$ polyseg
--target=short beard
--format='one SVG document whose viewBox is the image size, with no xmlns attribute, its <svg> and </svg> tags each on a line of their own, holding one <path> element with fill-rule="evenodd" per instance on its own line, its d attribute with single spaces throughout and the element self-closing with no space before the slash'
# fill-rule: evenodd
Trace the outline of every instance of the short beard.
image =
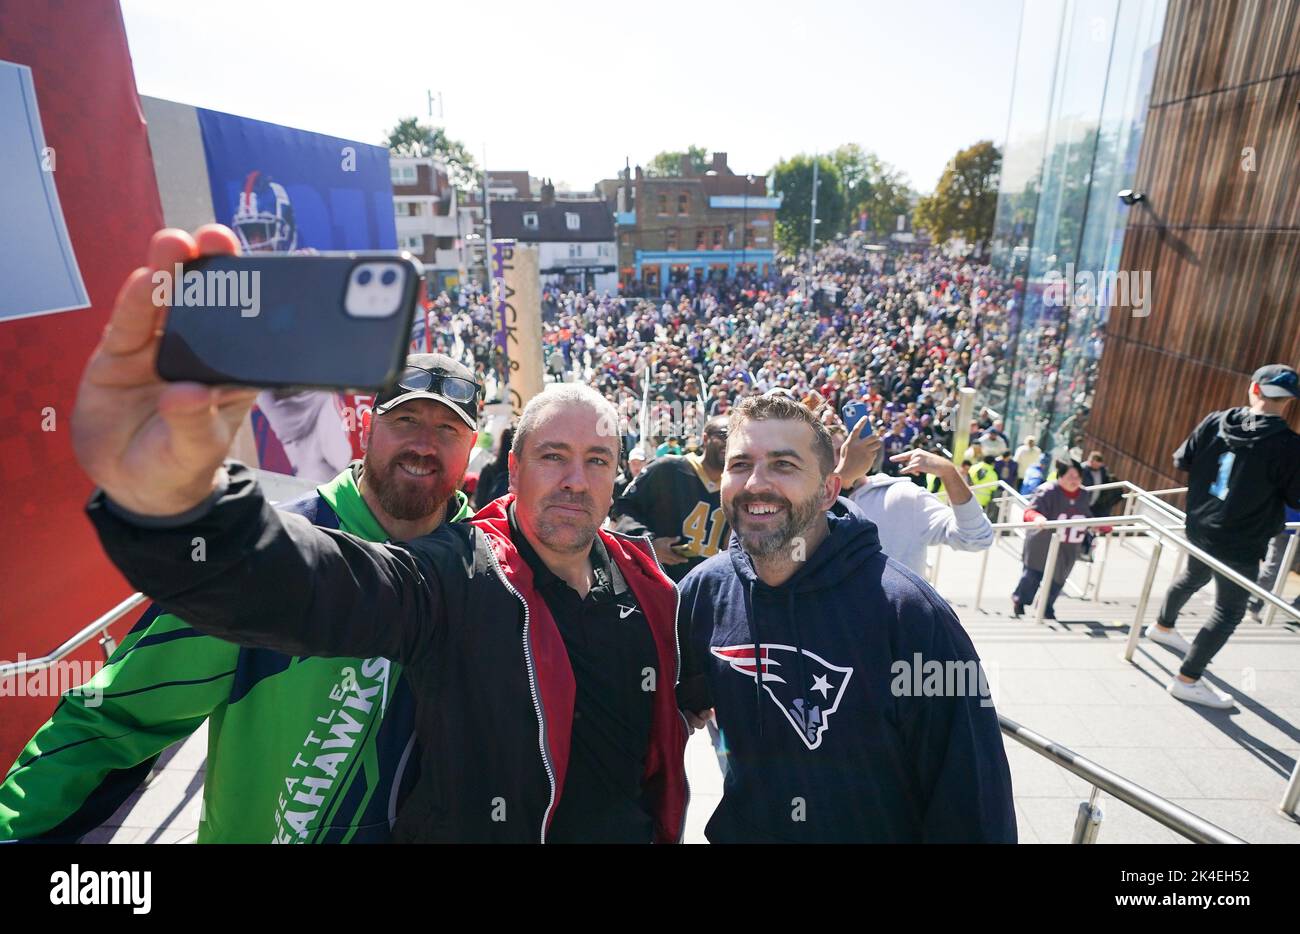
<svg viewBox="0 0 1300 934">
<path fill-rule="evenodd" d="M 725 511 L 731 528 L 736 531 L 745 552 L 753 558 L 767 558 L 786 548 L 809 527 L 824 510 L 820 506 L 821 493 L 816 493 L 796 506 L 779 497 L 742 496 L 732 500 L 730 509 Z M 744 507 L 751 503 L 769 503 L 786 509 L 787 520 L 779 527 L 766 532 L 742 531 L 743 523 L 738 523 L 736 519 L 744 517 Z"/>
<path fill-rule="evenodd" d="M 539 542 L 551 551 L 562 554 L 587 552 L 597 536 L 598 522 L 585 526 L 577 526 L 549 521 L 546 517 L 546 507 L 557 501 L 581 506 L 587 509 L 589 516 L 594 516 L 596 511 L 590 497 L 585 494 L 573 497 L 558 494 L 543 499 L 538 510 L 535 529 Z"/>
<path fill-rule="evenodd" d="M 388 516 L 401 521 L 416 521 L 425 519 L 431 516 L 450 499 L 456 487 L 455 481 L 449 477 L 440 461 L 436 458 L 396 455 L 382 470 L 376 470 L 374 463 L 366 462 L 368 484 L 374 491 L 380 506 Z M 431 467 L 437 471 L 437 480 L 430 489 L 413 489 L 398 472 L 401 463 L 417 467 Z"/>
</svg>

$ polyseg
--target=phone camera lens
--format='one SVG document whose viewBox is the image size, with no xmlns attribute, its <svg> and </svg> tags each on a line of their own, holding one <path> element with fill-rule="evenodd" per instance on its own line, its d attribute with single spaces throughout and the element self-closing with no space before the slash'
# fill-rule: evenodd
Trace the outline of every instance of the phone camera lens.
<svg viewBox="0 0 1300 934">
<path fill-rule="evenodd" d="M 367 269 L 363 269 L 357 274 L 356 279 L 357 283 L 362 286 L 365 286 L 369 284 L 373 276 L 372 272 Z"/>
<path fill-rule="evenodd" d="M 397 274 L 395 270 L 390 269 L 383 272 L 381 276 L 381 283 L 385 286 L 390 286 L 397 280 Z"/>
</svg>

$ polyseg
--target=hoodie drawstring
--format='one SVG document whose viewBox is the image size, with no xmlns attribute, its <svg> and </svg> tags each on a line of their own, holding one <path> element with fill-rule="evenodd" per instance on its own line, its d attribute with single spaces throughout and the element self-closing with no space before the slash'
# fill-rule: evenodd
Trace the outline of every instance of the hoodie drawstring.
<svg viewBox="0 0 1300 934">
<path fill-rule="evenodd" d="M 809 683 L 807 677 L 804 653 L 802 647 L 802 640 L 797 615 L 795 611 L 795 593 L 792 588 L 787 595 L 787 611 L 794 638 L 797 663 L 800 682 L 799 695 L 803 702 L 803 713 L 807 716 Z M 805 733 L 808 728 L 805 721 Z"/>
<path fill-rule="evenodd" d="M 763 734 L 762 695 L 765 661 L 762 655 L 762 645 L 757 616 L 754 609 L 753 592 L 754 582 L 746 579 L 744 590 L 746 615 L 750 622 L 755 668 L 755 718 L 758 724 L 760 738 Z M 786 595 L 787 616 L 794 637 L 796 657 L 797 675 L 800 683 L 799 696 L 803 701 L 803 713 L 807 715 L 807 702 L 808 680 L 801 635 L 795 608 L 795 592 L 791 588 Z"/>
<path fill-rule="evenodd" d="M 755 719 L 758 724 L 759 737 L 763 736 L 763 725 L 761 699 L 763 672 L 763 660 L 761 656 L 761 643 L 758 631 L 758 622 L 753 606 L 753 581 L 746 579 L 744 589 L 744 595 L 746 614 L 750 622 L 751 634 L 754 652 L 755 674 Z"/>
</svg>

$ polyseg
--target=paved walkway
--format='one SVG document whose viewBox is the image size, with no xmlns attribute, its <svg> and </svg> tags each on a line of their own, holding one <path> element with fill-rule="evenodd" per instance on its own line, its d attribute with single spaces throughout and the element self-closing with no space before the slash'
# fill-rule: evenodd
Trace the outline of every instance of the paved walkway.
<svg viewBox="0 0 1300 934">
<path fill-rule="evenodd" d="M 1019 548 L 1006 540 L 991 551 L 981 609 L 974 608 L 981 556 L 946 551 L 940 563 L 939 590 L 953 605 L 983 658 L 999 712 L 1251 842 L 1300 843 L 1300 823 L 1282 816 L 1276 808 L 1300 751 L 1300 628 L 1277 621 L 1268 629 L 1246 617 L 1206 674 L 1214 684 L 1238 698 L 1238 709 L 1221 712 L 1187 705 L 1169 697 L 1164 688 L 1179 666 L 1175 653 L 1142 639 L 1131 665 L 1121 658 L 1151 553 L 1147 542 L 1114 547 L 1101 582 L 1100 603 L 1061 596 L 1056 608 L 1059 619 L 1040 624 L 1010 616 L 1010 593 L 1020 572 Z M 1069 843 L 1078 805 L 1089 798 L 1091 785 L 1011 739 L 1005 744 L 1012 769 L 1020 840 L 1025 843 Z M 721 795 L 721 783 L 708 739 L 702 731 L 691 738 L 687 761 L 692 783 L 692 808 L 688 818 L 687 841 L 703 843 L 703 827 Z M 1181 842 L 1182 838 L 1103 792 L 1098 801 L 1104 813 L 1098 843 Z M 1177 628 L 1190 641 L 1211 610 L 1213 584 L 1190 602 Z M 1174 571 L 1175 557 L 1166 549 L 1159 567 L 1146 619 L 1153 618 Z M 1102 565 L 1078 564 L 1070 581 L 1080 588 Z M 1300 579 L 1293 576 L 1289 595 L 1300 589 Z"/>
<path fill-rule="evenodd" d="M 1300 843 L 1300 825 L 1275 809 L 1300 752 L 1300 627 L 1279 620 L 1267 628 L 1246 618 L 1208 671 L 1212 682 L 1238 698 L 1238 708 L 1224 713 L 1182 704 L 1164 693 L 1179 661 L 1172 652 L 1142 639 L 1132 664 L 1121 657 L 1148 562 L 1148 542 L 1112 546 L 1097 603 L 1065 595 L 1057 602 L 1058 621 L 1041 624 L 1011 618 L 1009 595 L 1019 574 L 1018 547 L 1004 541 L 991 551 L 982 610 L 973 608 L 981 556 L 945 551 L 940 565 L 939 590 L 951 601 L 982 655 L 1000 712 L 1251 842 Z M 127 803 L 93 839 L 117 842 L 190 842 L 197 834 L 207 730 L 201 730 L 172 752 L 150 787 Z M 1014 741 L 1006 743 L 1013 776 L 1021 842 L 1069 842 L 1078 804 L 1089 796 L 1088 784 Z M 687 842 L 703 842 L 703 828 L 721 796 L 721 777 L 706 732 L 695 733 L 686 752 L 693 800 L 687 822 Z M 1182 838 L 1103 793 L 1099 802 L 1104 814 L 1098 843 L 1177 842 Z M 1189 641 L 1209 613 L 1213 584 L 1190 602 L 1178 628 Z M 1174 570 L 1175 556 L 1165 550 L 1146 618 L 1153 618 Z M 1071 582 L 1081 587 L 1101 569 L 1101 563 L 1077 565 Z M 1290 594 L 1300 588 L 1300 578 L 1292 577 Z"/>
</svg>

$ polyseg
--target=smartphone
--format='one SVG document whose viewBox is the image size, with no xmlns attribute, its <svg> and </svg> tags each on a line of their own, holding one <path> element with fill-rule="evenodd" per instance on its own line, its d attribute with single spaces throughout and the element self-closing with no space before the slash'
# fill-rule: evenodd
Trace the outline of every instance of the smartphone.
<svg viewBox="0 0 1300 934">
<path fill-rule="evenodd" d="M 841 414 L 845 427 L 851 432 L 860 419 L 869 414 L 869 408 L 864 402 L 849 402 L 842 407 Z M 868 437 L 874 432 L 869 420 L 860 433 L 860 437 Z"/>
<path fill-rule="evenodd" d="M 682 557 L 689 558 L 696 557 L 696 553 L 691 544 L 684 540 L 669 546 L 672 551 Z"/>
<path fill-rule="evenodd" d="M 154 301 L 169 308 L 156 363 L 157 373 L 165 380 L 287 389 L 321 388 L 348 391 L 376 391 L 395 380 L 406 357 L 423 270 L 407 253 L 322 253 L 306 255 L 209 256 L 154 274 Z"/>
</svg>

